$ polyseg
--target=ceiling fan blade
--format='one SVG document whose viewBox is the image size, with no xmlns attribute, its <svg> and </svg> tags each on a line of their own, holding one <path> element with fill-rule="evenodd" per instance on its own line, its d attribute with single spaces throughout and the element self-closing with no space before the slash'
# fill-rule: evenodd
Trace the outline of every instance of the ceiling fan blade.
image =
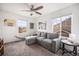
<svg viewBox="0 0 79 59">
<path fill-rule="evenodd" d="M 43 8 L 43 6 L 39 6 L 39 7 L 32 9 L 35 10 L 39 10 Z"/>
<path fill-rule="evenodd" d="M 39 12 L 34 12 L 40 15 L 43 15 Z"/>
</svg>

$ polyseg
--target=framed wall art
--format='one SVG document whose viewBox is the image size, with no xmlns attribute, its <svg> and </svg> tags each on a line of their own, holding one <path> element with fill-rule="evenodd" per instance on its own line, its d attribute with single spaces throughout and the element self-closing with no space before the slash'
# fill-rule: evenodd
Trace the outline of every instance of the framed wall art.
<svg viewBox="0 0 79 59">
<path fill-rule="evenodd" d="M 34 29 L 34 23 L 30 23 L 30 29 Z"/>
<path fill-rule="evenodd" d="M 46 30 L 46 23 L 40 22 L 38 24 L 38 29 L 45 30 Z"/>
<path fill-rule="evenodd" d="M 15 26 L 16 25 L 16 21 L 11 19 L 4 19 L 4 24 L 8 26 Z"/>
<path fill-rule="evenodd" d="M 26 27 L 19 27 L 19 33 L 27 32 L 26 31 Z"/>
</svg>

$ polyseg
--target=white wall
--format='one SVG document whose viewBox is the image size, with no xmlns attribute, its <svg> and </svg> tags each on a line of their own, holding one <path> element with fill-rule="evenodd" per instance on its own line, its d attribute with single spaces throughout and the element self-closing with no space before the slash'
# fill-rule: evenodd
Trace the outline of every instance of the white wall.
<svg viewBox="0 0 79 59">
<path fill-rule="evenodd" d="M 79 4 L 76 4 L 74 5 L 72 11 L 73 9 L 72 13 L 73 17 L 72 22 L 72 28 L 71 31 L 72 29 L 72 34 L 76 35 L 75 36 L 75 39 L 78 43 L 79 41 Z"/>
<path fill-rule="evenodd" d="M 52 32 L 52 29 L 51 31 L 49 30 L 53 28 L 50 27 L 51 25 L 50 21 L 45 20 L 43 17 L 43 19 L 39 19 L 38 17 L 37 22 L 37 31 L 45 32 L 49 32 L 48 33 Z M 38 29 L 38 25 L 39 27 L 38 23 L 41 22 L 46 23 L 46 30 L 44 30 Z M 49 25 L 49 23 L 50 23 L 50 24 Z"/>
<path fill-rule="evenodd" d="M 14 38 L 12 39 L 10 36 L 11 32 L 13 34 L 12 37 L 18 33 L 18 31 L 17 26 L 12 28 L 11 27 L 12 31 L 9 31 L 11 30 L 7 27 L 4 27 L 3 20 L 6 18 L 10 18 L 16 20 L 23 20 L 21 19 L 28 21 L 28 28 L 26 33 L 19 34 L 22 36 L 23 35 L 24 36 L 32 33 L 38 31 L 50 32 L 54 32 L 53 31 L 52 27 L 53 29 L 51 21 L 48 21 L 54 18 L 60 17 L 66 15 L 72 14 L 73 18 L 72 20 L 72 24 L 71 27 L 72 25 L 71 32 L 71 33 L 75 34 L 77 40 L 79 40 L 78 36 L 79 38 L 79 25 L 78 27 L 79 23 L 79 4 L 75 4 L 66 8 L 64 8 L 55 12 L 50 13 L 52 14 L 45 15 L 39 18 L 33 19 L 34 18 L 29 18 L 22 16 L 18 15 L 8 12 L 4 11 L 0 11 L 0 24 L 1 26 L 0 27 L 1 28 L 2 25 L 2 30 L 0 29 L 0 36 L 2 36 L 2 34 L 3 34 L 4 40 L 6 42 L 10 41 L 11 39 L 11 41 L 14 40 Z M 47 30 L 39 30 L 38 27 L 38 22 L 42 22 L 47 23 Z M 29 29 L 29 22 L 34 22 L 35 24 L 35 29 L 33 30 Z M 6 31 L 8 30 L 9 32 Z M 1 32 L 3 31 L 3 33 L 2 33 Z M 8 35 L 6 34 L 8 33 Z M 15 29 L 17 30 L 14 30 Z M 10 33 L 10 34 L 9 35 L 9 33 Z M 16 40 L 17 39 L 15 39 L 15 40 Z"/>
<path fill-rule="evenodd" d="M 76 37 L 76 39 L 74 39 L 79 41 L 79 4 L 74 4 L 70 6 L 57 11 L 50 14 L 44 16 L 37 19 L 37 25 L 39 21 L 40 22 L 46 22 L 47 24 L 47 30 L 44 31 L 49 32 L 53 32 L 53 31 L 52 27 L 53 29 L 51 21 L 49 20 L 51 20 L 58 17 L 62 17 L 63 16 L 72 14 L 72 18 L 71 22 L 72 20 L 71 24 L 72 22 L 71 29 L 71 33 L 75 35 Z M 38 31 L 43 31 L 41 30 L 40 30 L 37 28 Z"/>
<path fill-rule="evenodd" d="M 0 36 L 2 36 L 4 40 L 4 41 L 6 43 L 6 42 L 12 42 L 12 41 L 20 40 L 15 38 L 15 35 L 18 35 L 22 37 L 32 34 L 35 32 L 35 28 L 34 29 L 30 29 L 29 24 L 31 22 L 35 23 L 35 20 L 33 18 L 23 17 L 24 16 L 17 15 L 6 11 L 0 11 L 0 24 L 1 26 L 0 26 L 0 33 L 1 35 Z M 24 20 L 28 22 L 28 25 L 27 25 L 27 32 L 24 33 L 18 33 L 18 28 L 17 25 L 13 27 L 5 26 L 3 21 L 5 18 L 13 19 L 13 20 L 17 21 L 17 20 Z M 1 29 L 3 29 L 1 30 Z M 35 26 L 36 27 L 36 26 Z M 1 33 L 2 32 L 2 33 Z"/>
<path fill-rule="evenodd" d="M 37 18 L 37 25 L 38 27 L 38 22 L 46 22 L 47 24 L 47 29 L 45 30 L 39 30 L 37 26 L 37 31 L 43 31 L 52 33 L 53 31 L 52 21 L 51 20 L 55 19 L 53 18 L 62 17 L 63 16 L 72 14 L 72 6 L 68 6 L 70 7 L 64 8 L 63 9 L 50 13 L 52 14 L 45 15 L 39 18 Z"/>
<path fill-rule="evenodd" d="M 54 18 L 60 17 L 65 15 L 69 15 L 72 14 L 72 21 L 71 19 L 72 23 L 71 28 L 71 33 L 75 35 L 76 37 L 76 39 L 74 39 L 79 41 L 79 4 L 74 4 L 68 7 L 57 11 L 50 14 L 44 16 L 38 19 L 37 19 L 39 23 L 39 21 L 42 22 L 47 22 L 47 30 L 44 31 L 49 32 L 53 32 L 53 29 L 51 28 L 53 28 L 50 20 Z M 37 29 L 39 31 L 43 31 L 38 29 Z M 37 22 L 37 24 L 38 24 L 38 23 Z"/>
<path fill-rule="evenodd" d="M 37 25 L 39 21 L 43 22 L 47 22 L 47 30 L 44 31 L 49 32 L 53 32 L 52 27 L 51 21 L 50 20 L 54 18 L 60 17 L 65 15 L 69 15 L 72 14 L 71 25 L 71 34 L 74 34 L 75 35 L 75 39 L 71 39 L 77 42 L 79 42 L 79 4 L 75 4 L 73 5 L 68 7 L 57 11 L 50 14 L 42 17 L 38 19 L 36 20 L 38 20 Z M 71 50 L 72 49 L 74 48 L 67 46 L 66 47 L 66 48 Z M 38 29 L 37 29 L 39 31 L 43 31 Z"/>
</svg>

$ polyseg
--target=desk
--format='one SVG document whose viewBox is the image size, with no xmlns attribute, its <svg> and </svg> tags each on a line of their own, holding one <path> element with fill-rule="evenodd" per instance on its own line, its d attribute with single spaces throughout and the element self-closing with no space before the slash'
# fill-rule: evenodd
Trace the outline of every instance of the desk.
<svg viewBox="0 0 79 59">
<path fill-rule="evenodd" d="M 63 51 L 62 55 L 67 52 L 68 53 L 70 53 L 74 55 L 75 57 L 77 54 L 77 48 L 79 45 L 79 43 L 77 43 L 67 40 L 61 40 L 62 46 L 62 51 Z M 65 45 L 72 46 L 73 46 L 73 51 L 68 51 L 65 47 Z"/>
</svg>

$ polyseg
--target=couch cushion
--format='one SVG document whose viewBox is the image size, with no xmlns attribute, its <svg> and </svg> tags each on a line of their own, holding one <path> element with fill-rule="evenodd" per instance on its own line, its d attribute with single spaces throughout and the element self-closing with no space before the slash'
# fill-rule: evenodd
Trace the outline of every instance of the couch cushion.
<svg viewBox="0 0 79 59">
<path fill-rule="evenodd" d="M 29 37 L 25 37 L 25 39 L 34 39 L 38 37 L 36 36 L 27 36 Z"/>
<path fill-rule="evenodd" d="M 41 33 L 41 37 L 47 38 L 46 37 L 46 33 L 42 32 Z"/>
<path fill-rule="evenodd" d="M 52 42 L 52 40 L 48 39 L 43 40 L 44 42 L 49 43 L 51 44 Z"/>
<path fill-rule="evenodd" d="M 53 33 L 48 33 L 47 36 L 48 39 L 52 39 L 60 37 L 58 36 L 60 35 Z"/>
<path fill-rule="evenodd" d="M 43 37 L 37 37 L 37 40 L 43 40 L 45 38 Z"/>
<path fill-rule="evenodd" d="M 52 40 L 48 39 L 44 39 L 42 45 L 44 47 L 48 49 L 49 50 L 51 50 L 52 46 Z"/>
<path fill-rule="evenodd" d="M 37 36 L 40 37 L 41 35 L 41 33 L 39 32 L 37 32 Z"/>
<path fill-rule="evenodd" d="M 43 45 L 43 43 L 44 37 L 37 37 L 37 43 L 41 45 Z"/>
</svg>

